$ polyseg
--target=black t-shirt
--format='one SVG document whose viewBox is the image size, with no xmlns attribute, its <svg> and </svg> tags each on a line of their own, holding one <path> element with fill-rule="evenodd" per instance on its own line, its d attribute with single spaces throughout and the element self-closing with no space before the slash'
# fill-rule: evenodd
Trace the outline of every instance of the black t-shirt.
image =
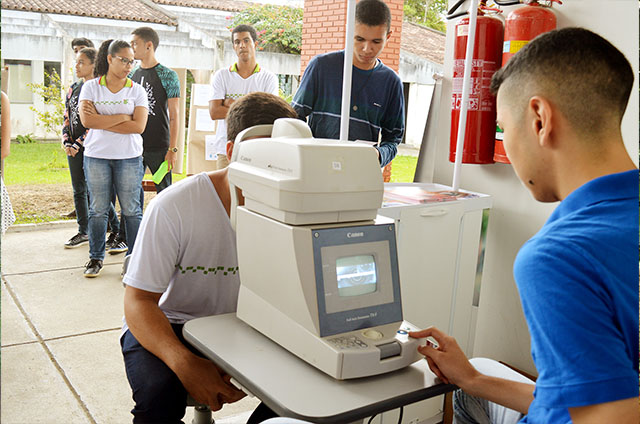
<svg viewBox="0 0 640 424">
<path fill-rule="evenodd" d="M 180 97 L 180 87 L 178 77 L 176 72 L 158 63 L 156 66 L 146 69 L 139 67 L 133 70 L 130 76 L 132 80 L 142 85 L 147 93 L 149 106 L 148 113 L 148 119 L 145 130 L 142 134 L 144 151 L 166 151 L 169 146 L 170 138 L 168 104 L 168 99 Z"/>
</svg>

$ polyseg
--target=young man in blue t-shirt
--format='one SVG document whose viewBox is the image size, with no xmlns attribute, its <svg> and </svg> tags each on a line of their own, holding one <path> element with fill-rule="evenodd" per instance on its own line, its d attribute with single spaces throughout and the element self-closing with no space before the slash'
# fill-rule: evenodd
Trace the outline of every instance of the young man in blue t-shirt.
<svg viewBox="0 0 640 424">
<path fill-rule="evenodd" d="M 544 202 L 561 201 L 541 230 L 521 248 L 514 265 L 514 274 L 530 333 L 532 356 L 539 374 L 536 382 L 516 381 L 498 364 L 476 359 L 469 362 L 453 338 L 434 328 L 411 334 L 415 337 L 434 337 L 439 344 L 418 348 L 427 358 L 430 368 L 444 381 L 460 386 L 454 397 L 454 412 L 458 423 L 480 422 L 503 423 L 639 423 L 638 394 L 638 170 L 625 148 L 620 127 L 634 79 L 632 69 L 624 55 L 603 38 L 585 29 L 566 28 L 541 35 L 522 49 L 493 77 L 491 90 L 497 94 L 497 120 L 504 133 L 505 149 L 517 175 L 537 200 Z"/>
<path fill-rule="evenodd" d="M 356 6 L 350 115 L 348 139 L 378 142 L 380 136 L 380 144 L 376 147 L 381 165 L 385 167 L 397 154 L 397 146 L 402 140 L 404 132 L 404 99 L 402 83 L 398 75 L 378 58 L 390 36 L 391 14 L 387 5 L 379 0 L 360 0 Z M 315 138 L 339 139 L 344 59 L 344 50 L 317 55 L 308 64 L 292 103 L 300 119 L 307 119 Z"/>
</svg>

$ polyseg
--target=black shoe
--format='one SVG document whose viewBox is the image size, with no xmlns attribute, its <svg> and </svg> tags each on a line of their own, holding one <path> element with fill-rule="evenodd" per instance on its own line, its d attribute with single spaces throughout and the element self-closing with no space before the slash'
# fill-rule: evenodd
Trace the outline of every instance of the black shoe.
<svg viewBox="0 0 640 424">
<path fill-rule="evenodd" d="M 111 232 L 108 237 L 105 244 L 106 251 L 108 251 L 114 247 L 116 243 L 117 235 L 117 233 L 113 232 Z"/>
<path fill-rule="evenodd" d="M 64 245 L 65 248 L 74 248 L 84 244 L 88 243 L 89 239 L 87 234 L 78 233 L 67 241 Z"/>
<path fill-rule="evenodd" d="M 91 259 L 90 260 L 85 266 L 86 268 L 84 272 L 84 277 L 91 278 L 97 277 L 99 274 L 103 266 L 103 260 Z"/>
<path fill-rule="evenodd" d="M 111 249 L 108 250 L 109 254 L 119 254 L 128 251 L 128 247 L 125 241 L 121 240 L 117 237 Z"/>
</svg>

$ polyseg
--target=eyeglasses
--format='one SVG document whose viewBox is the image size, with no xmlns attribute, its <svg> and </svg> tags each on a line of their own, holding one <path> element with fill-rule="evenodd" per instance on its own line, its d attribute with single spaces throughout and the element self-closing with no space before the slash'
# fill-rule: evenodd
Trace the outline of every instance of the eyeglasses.
<svg viewBox="0 0 640 424">
<path fill-rule="evenodd" d="M 118 59 L 126 66 L 135 66 L 137 62 L 136 60 L 132 60 L 124 57 L 118 56 L 114 56 Z"/>
</svg>

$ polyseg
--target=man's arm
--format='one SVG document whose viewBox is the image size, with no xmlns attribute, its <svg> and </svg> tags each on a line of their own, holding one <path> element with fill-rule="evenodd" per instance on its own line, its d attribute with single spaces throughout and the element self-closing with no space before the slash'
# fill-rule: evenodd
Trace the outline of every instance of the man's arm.
<svg viewBox="0 0 640 424">
<path fill-rule="evenodd" d="M 444 382 L 454 384 L 471 395 L 478 396 L 522 413 L 526 414 L 533 399 L 534 385 L 493 377 L 486 376 L 478 372 L 468 360 L 456 342 L 455 338 L 449 336 L 434 327 L 409 334 L 414 338 L 433 337 L 438 343 L 437 349 L 429 342 L 424 346 L 418 348 L 419 352 L 425 355 L 430 369 Z"/>
<path fill-rule="evenodd" d="M 227 114 L 229 109 L 233 101 L 232 99 L 218 99 L 214 100 L 209 100 L 209 112 L 212 120 L 226 119 Z"/>
<path fill-rule="evenodd" d="M 177 147 L 177 143 L 179 127 L 179 97 L 174 98 L 169 98 L 168 101 L 169 121 L 170 137 L 169 149 L 165 155 L 165 159 L 168 163 L 170 170 L 174 168 L 178 154 L 177 152 L 173 153 L 172 149 Z"/>
<path fill-rule="evenodd" d="M 605 423 L 628 424 L 636 424 L 640 422 L 640 410 L 639 399 L 634 397 L 622 400 L 580 407 L 568 408 L 573 424 L 596 424 Z"/>
<path fill-rule="evenodd" d="M 92 101 L 86 100 L 82 100 L 80 103 L 79 113 L 81 121 L 84 127 L 91 129 L 107 129 L 111 130 L 111 128 L 121 123 L 129 121 L 133 118 L 129 115 L 122 114 L 112 115 L 102 115 L 98 113 Z"/>
<path fill-rule="evenodd" d="M 3 159 L 10 154 L 11 123 L 10 118 L 10 102 L 8 96 L 3 92 L 1 92 L 1 125 L 2 129 L 1 132 L 1 158 Z"/>
<path fill-rule="evenodd" d="M 148 117 L 148 108 L 141 106 L 136 106 L 130 120 L 123 122 L 111 127 L 107 128 L 107 130 L 118 133 L 125 134 L 141 134 L 145 130 Z"/>
<path fill-rule="evenodd" d="M 225 402 L 230 403 L 240 399 L 245 395 L 226 382 L 213 362 L 192 353 L 176 336 L 167 318 L 157 305 L 162 293 L 150 292 L 127 286 L 125 290 L 124 303 L 125 318 L 130 331 L 143 347 L 163 361 L 178 377 L 189 394 L 197 401 L 209 405 L 214 410 L 219 410 Z"/>
<path fill-rule="evenodd" d="M 397 153 L 397 147 L 402 141 L 405 129 L 404 120 L 405 112 L 404 97 L 402 85 L 401 81 L 398 79 L 391 89 L 389 94 L 387 111 L 381 124 L 381 141 L 378 150 L 380 154 L 380 160 L 381 166 L 384 166 L 393 160 Z"/>
</svg>

